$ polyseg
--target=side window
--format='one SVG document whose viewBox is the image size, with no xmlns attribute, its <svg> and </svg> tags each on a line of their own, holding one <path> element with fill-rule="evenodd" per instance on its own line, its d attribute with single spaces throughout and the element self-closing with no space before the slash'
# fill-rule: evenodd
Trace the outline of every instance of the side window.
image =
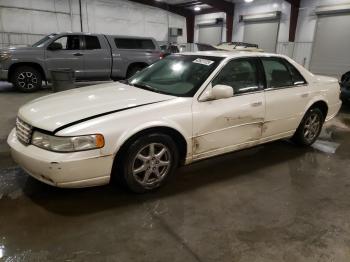
<svg viewBox="0 0 350 262">
<path fill-rule="evenodd" d="M 80 36 L 76 35 L 70 35 L 68 36 L 64 36 L 57 39 L 54 42 L 60 43 L 62 46 L 62 50 L 79 50 L 80 48 Z"/>
<path fill-rule="evenodd" d="M 143 39 L 145 40 L 137 40 L 141 42 L 141 48 L 139 49 L 155 49 L 155 46 L 152 40 L 148 39 Z"/>
<path fill-rule="evenodd" d="M 85 49 L 90 50 L 101 49 L 101 47 L 98 37 L 94 36 L 85 36 Z"/>
<path fill-rule="evenodd" d="M 239 94 L 258 91 L 259 89 L 258 72 L 256 63 L 254 59 L 236 59 L 238 60 L 233 60 L 228 63 L 221 71 L 212 82 L 212 86 L 218 85 L 218 84 L 231 86 L 233 88 L 234 94 Z"/>
<path fill-rule="evenodd" d="M 281 88 L 291 86 L 293 85 L 293 81 L 290 73 L 286 65 L 285 65 L 281 59 L 277 58 L 261 58 L 265 70 L 265 74 L 267 83 L 267 88 Z"/>
<path fill-rule="evenodd" d="M 288 61 L 284 60 L 284 61 L 288 68 L 291 74 L 294 86 L 295 85 L 307 84 L 306 83 L 306 81 L 299 71 L 291 64 Z"/>
<path fill-rule="evenodd" d="M 152 40 L 148 39 L 138 39 L 120 38 L 115 38 L 114 40 L 117 47 L 117 48 L 122 49 L 155 49 L 155 46 Z"/>
</svg>

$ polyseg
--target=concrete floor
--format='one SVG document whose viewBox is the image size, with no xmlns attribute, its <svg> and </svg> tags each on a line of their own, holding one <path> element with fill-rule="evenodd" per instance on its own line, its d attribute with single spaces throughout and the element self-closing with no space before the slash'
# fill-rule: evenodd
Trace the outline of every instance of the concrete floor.
<svg viewBox="0 0 350 262">
<path fill-rule="evenodd" d="M 10 160 L 4 140 L 14 121 L 17 108 L 26 101 L 48 93 L 48 91 L 32 94 L 18 94 L 3 88 L 0 92 L 0 128 L 2 153 L 0 165 L 0 257 L 6 261 L 177 261 L 245 261 L 249 262 L 280 261 L 350 261 L 350 160 L 350 108 L 344 108 L 337 118 L 326 124 L 320 138 L 313 148 L 299 148 L 287 141 L 280 141 L 201 162 L 181 169 L 171 183 L 155 193 L 144 195 L 134 195 L 112 186 L 73 190 L 56 189 L 43 184 L 31 178 Z"/>
</svg>

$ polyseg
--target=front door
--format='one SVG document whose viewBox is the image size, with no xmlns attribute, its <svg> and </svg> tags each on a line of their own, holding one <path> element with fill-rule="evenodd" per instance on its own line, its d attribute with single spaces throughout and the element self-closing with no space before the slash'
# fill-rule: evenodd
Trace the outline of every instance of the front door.
<svg viewBox="0 0 350 262">
<path fill-rule="evenodd" d="M 46 51 L 46 64 L 48 71 L 58 69 L 73 69 L 75 72 L 75 77 L 78 79 L 83 79 L 84 75 L 84 60 L 82 52 L 82 39 L 80 35 L 66 35 L 60 37 L 54 41 L 62 45 L 62 49 L 56 50 L 50 50 L 50 47 Z"/>
<path fill-rule="evenodd" d="M 245 148 L 258 143 L 262 134 L 262 127 L 265 115 L 265 101 L 263 89 L 260 79 L 260 73 L 256 58 L 242 58 L 229 61 L 208 87 L 209 89 L 218 84 L 231 86 L 234 92 L 234 96 L 230 98 L 203 102 L 195 101 L 193 105 L 193 158 L 194 160 L 228 152 L 241 148 Z"/>
</svg>

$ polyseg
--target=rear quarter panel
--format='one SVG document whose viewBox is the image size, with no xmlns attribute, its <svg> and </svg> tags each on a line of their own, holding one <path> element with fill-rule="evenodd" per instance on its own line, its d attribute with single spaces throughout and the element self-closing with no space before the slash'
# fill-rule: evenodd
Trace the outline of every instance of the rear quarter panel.
<svg viewBox="0 0 350 262">
<path fill-rule="evenodd" d="M 313 74 L 302 66 L 297 63 L 293 60 L 287 57 L 285 57 L 288 61 L 294 65 L 302 74 L 308 83 L 309 89 L 309 96 L 310 98 L 304 110 L 304 115 L 308 109 L 315 103 L 319 101 L 323 101 L 327 104 L 328 108 L 328 113 L 326 117 L 326 121 L 334 117 L 338 112 L 341 106 L 340 93 L 340 87 L 339 83 L 337 79 L 332 77 L 316 75 Z"/>
</svg>

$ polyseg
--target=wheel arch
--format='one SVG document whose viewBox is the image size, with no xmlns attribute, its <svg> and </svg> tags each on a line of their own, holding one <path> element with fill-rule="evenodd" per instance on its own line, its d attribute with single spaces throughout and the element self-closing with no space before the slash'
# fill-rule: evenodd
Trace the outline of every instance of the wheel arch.
<svg viewBox="0 0 350 262">
<path fill-rule="evenodd" d="M 150 65 L 146 62 L 134 62 L 130 63 L 127 67 L 126 72 L 125 71 L 126 75 L 127 75 L 130 69 L 136 66 L 142 66 L 143 68 L 148 66 Z"/>
<path fill-rule="evenodd" d="M 329 106 L 328 108 L 328 103 L 324 100 L 320 99 L 320 100 L 315 101 L 309 105 L 308 109 L 305 112 L 305 113 L 312 108 L 319 108 L 321 111 L 324 117 L 324 121 L 327 117 L 328 113 Z"/>
<path fill-rule="evenodd" d="M 179 151 L 180 165 L 182 165 L 185 163 L 187 154 L 187 148 L 188 144 L 186 140 L 184 135 L 178 130 L 172 127 L 164 125 L 155 126 L 147 127 L 132 133 L 132 134 L 120 141 L 120 145 L 115 155 L 114 163 L 118 165 L 122 161 L 128 147 L 134 141 L 140 137 L 148 134 L 157 133 L 168 135 L 172 138 L 177 147 Z"/>
<path fill-rule="evenodd" d="M 8 78 L 10 81 L 13 75 L 13 74 L 18 67 L 25 66 L 33 67 L 34 68 L 40 72 L 42 76 L 44 81 L 47 80 L 47 77 L 45 72 L 43 68 L 39 63 L 31 62 L 18 62 L 20 63 L 15 63 L 10 66 L 9 69 L 8 74 Z"/>
</svg>

